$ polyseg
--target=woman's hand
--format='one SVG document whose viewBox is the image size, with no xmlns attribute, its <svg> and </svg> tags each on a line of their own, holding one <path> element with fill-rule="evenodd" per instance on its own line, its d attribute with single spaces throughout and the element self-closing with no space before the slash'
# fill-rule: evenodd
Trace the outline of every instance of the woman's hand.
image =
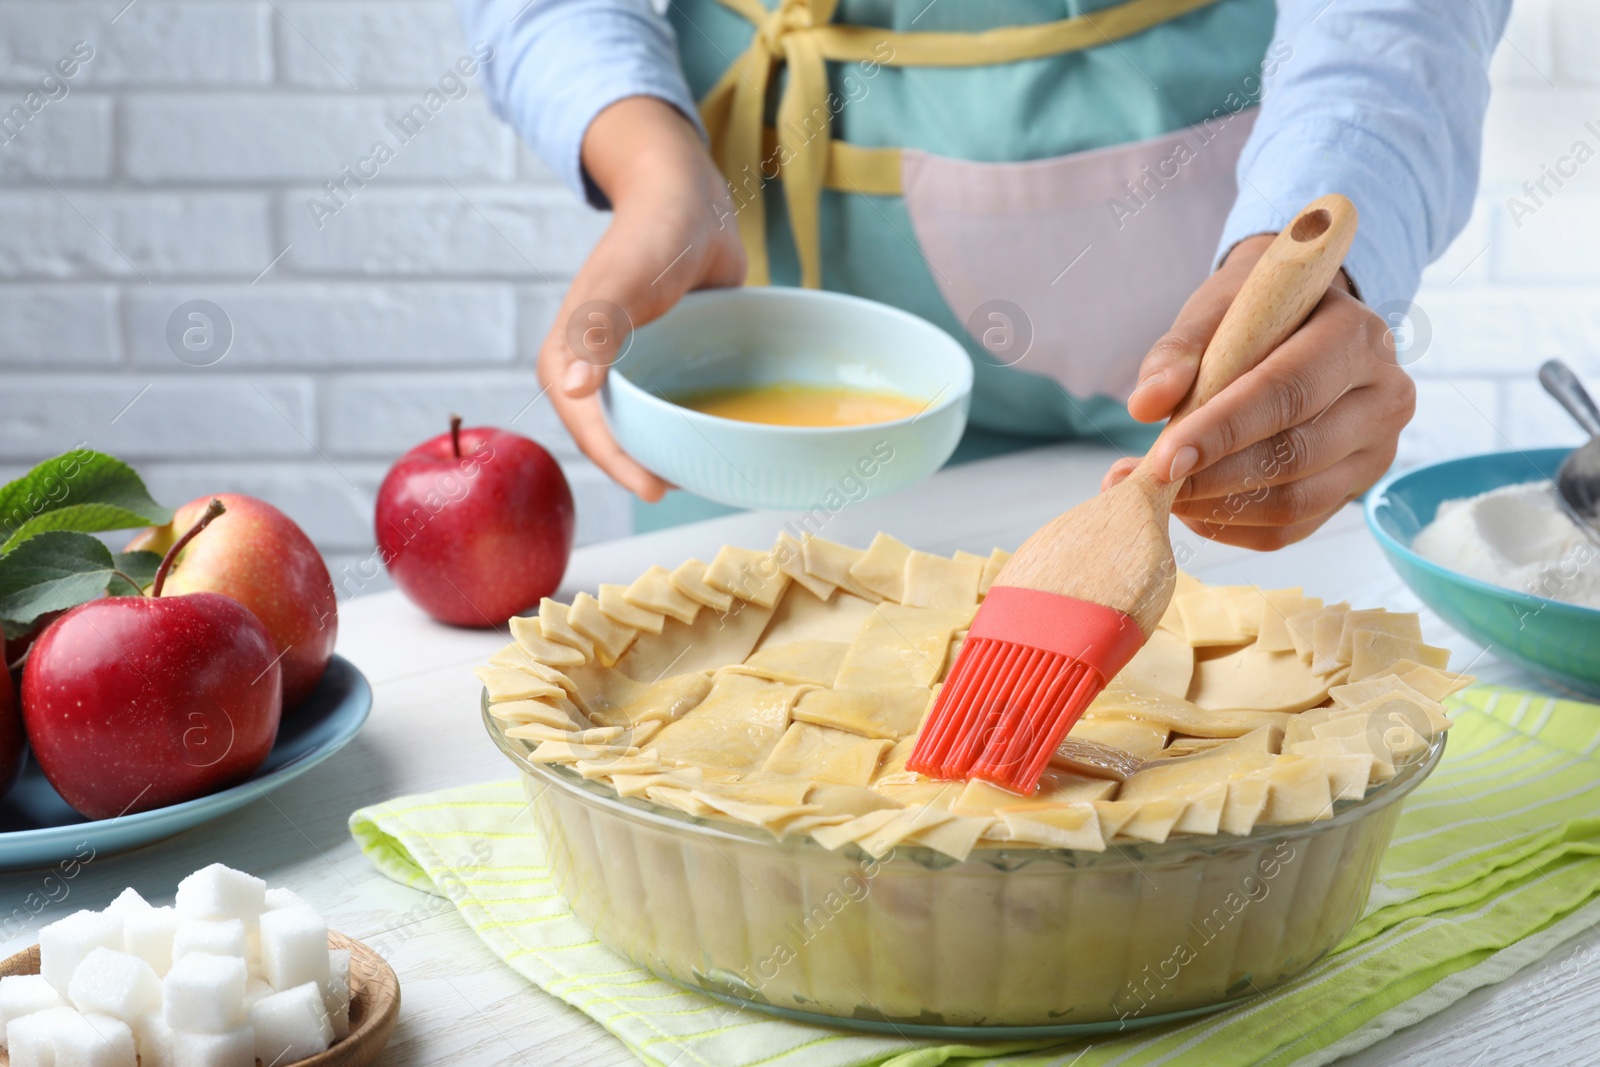
<svg viewBox="0 0 1600 1067">
<path fill-rule="evenodd" d="M 1393 339 L 1385 323 L 1354 296 L 1342 275 L 1299 330 L 1261 363 L 1177 425 L 1152 449 L 1152 467 L 1170 480 L 1187 476 L 1172 513 L 1198 534 L 1227 544 L 1272 551 L 1304 538 L 1379 479 L 1394 459 L 1398 437 L 1415 408 L 1415 386 L 1396 362 Z M 1248 273 L 1273 239 L 1263 234 L 1237 244 L 1219 270 L 1189 299 L 1173 326 L 1145 358 L 1128 409 L 1136 420 L 1151 422 L 1166 418 L 1190 390 L 1202 353 Z M 1139 460 L 1126 458 L 1113 465 L 1104 482 L 1107 487 L 1125 478 Z"/>
<path fill-rule="evenodd" d="M 584 139 L 582 154 L 585 170 L 613 204 L 611 223 L 574 279 L 538 356 L 538 374 L 557 412 L 583 453 L 620 484 L 647 501 L 657 501 L 670 486 L 620 449 L 605 423 L 597 393 L 619 351 L 624 353 L 630 331 L 663 315 L 687 292 L 699 288 L 736 286 L 744 280 L 745 261 L 727 188 L 693 126 L 675 108 L 653 97 L 629 97 L 610 106 L 594 119 Z"/>
</svg>

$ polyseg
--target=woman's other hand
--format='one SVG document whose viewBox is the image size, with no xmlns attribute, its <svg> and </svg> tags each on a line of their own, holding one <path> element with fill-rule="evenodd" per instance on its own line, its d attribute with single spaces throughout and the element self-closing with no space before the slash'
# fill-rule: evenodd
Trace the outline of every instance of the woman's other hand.
<svg viewBox="0 0 1600 1067">
<path fill-rule="evenodd" d="M 1415 411 L 1415 386 L 1396 362 L 1393 338 L 1384 322 L 1355 297 L 1341 274 L 1305 323 L 1266 359 L 1181 422 L 1153 448 L 1152 467 L 1170 480 L 1188 476 L 1172 512 L 1194 532 L 1220 542 L 1261 550 L 1277 549 L 1306 537 L 1382 477 L 1395 456 L 1399 434 Z M 1166 418 L 1190 390 L 1204 349 L 1248 274 L 1274 237 L 1264 234 L 1242 241 L 1185 305 L 1171 329 L 1146 356 L 1127 407 L 1134 418 L 1148 423 Z M 1126 459 L 1114 464 L 1104 480 L 1107 487 L 1125 478 L 1139 460 Z"/>
</svg>

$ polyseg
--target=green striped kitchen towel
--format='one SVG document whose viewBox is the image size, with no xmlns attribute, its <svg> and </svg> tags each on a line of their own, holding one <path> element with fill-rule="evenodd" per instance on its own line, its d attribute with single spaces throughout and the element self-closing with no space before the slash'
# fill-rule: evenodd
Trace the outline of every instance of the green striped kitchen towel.
<svg viewBox="0 0 1600 1067">
<path fill-rule="evenodd" d="M 520 785 L 512 780 L 398 799 L 354 813 L 350 828 L 377 868 L 400 883 L 449 898 L 490 949 L 528 979 L 597 1019 L 648 1064 L 709 1067 L 893 1065 L 899 1067 L 1006 1057 L 1007 1065 L 1323 1064 L 1440 1010 L 1475 988 L 1501 980 L 1600 918 L 1600 707 L 1482 686 L 1453 700 L 1454 727 L 1444 762 L 1408 799 L 1366 912 L 1339 949 L 1299 978 L 1264 997 L 1197 1020 L 1068 1044 L 954 1045 L 883 1037 L 796 1023 L 734 1008 L 660 980 L 601 946 L 567 909 L 551 883 Z"/>
</svg>

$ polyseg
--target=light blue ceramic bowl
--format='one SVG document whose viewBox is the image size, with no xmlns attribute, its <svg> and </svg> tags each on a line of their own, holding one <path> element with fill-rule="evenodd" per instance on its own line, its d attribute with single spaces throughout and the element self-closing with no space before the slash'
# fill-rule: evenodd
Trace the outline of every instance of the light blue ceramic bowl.
<svg viewBox="0 0 1600 1067">
<path fill-rule="evenodd" d="M 1489 648 L 1497 656 L 1516 663 L 1557 684 L 1591 696 L 1600 696 L 1600 611 L 1495 586 L 1461 574 L 1423 558 L 1409 547 L 1417 533 L 1432 521 L 1441 502 L 1475 495 L 1506 485 L 1551 478 L 1570 449 L 1545 449 L 1526 452 L 1494 453 L 1443 462 L 1389 476 L 1368 495 L 1365 508 L 1368 525 L 1397 572 L 1423 602 L 1454 628 Z"/>
<path fill-rule="evenodd" d="M 973 376 L 966 349 L 949 334 L 919 317 L 873 301 L 832 292 L 791 288 L 742 288 L 691 293 L 665 317 L 636 331 L 629 347 L 610 375 L 602 398 L 611 429 L 624 449 L 663 478 L 695 494 L 735 507 L 791 510 L 823 507 L 829 510 L 908 487 L 936 472 L 953 452 L 965 427 Z M 918 415 L 889 422 L 847 427 L 785 427 L 736 421 L 688 410 L 665 399 L 710 388 L 779 382 L 848 386 L 895 391 L 928 403 Z"/>
</svg>

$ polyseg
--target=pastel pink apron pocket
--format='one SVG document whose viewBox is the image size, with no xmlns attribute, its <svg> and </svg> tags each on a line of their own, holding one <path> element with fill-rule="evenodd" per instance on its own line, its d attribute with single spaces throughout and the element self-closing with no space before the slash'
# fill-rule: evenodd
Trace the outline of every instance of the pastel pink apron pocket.
<svg viewBox="0 0 1600 1067">
<path fill-rule="evenodd" d="M 908 149 L 902 152 L 903 194 L 919 243 L 946 302 L 995 362 L 1053 377 L 1075 396 L 1108 395 L 1123 401 L 1132 390 L 1141 358 L 1170 325 L 1186 299 L 1210 273 L 1223 226 L 1236 194 L 1235 167 L 1257 113 L 1251 108 L 1154 139 L 1045 160 L 1016 163 L 968 162 Z"/>
</svg>

